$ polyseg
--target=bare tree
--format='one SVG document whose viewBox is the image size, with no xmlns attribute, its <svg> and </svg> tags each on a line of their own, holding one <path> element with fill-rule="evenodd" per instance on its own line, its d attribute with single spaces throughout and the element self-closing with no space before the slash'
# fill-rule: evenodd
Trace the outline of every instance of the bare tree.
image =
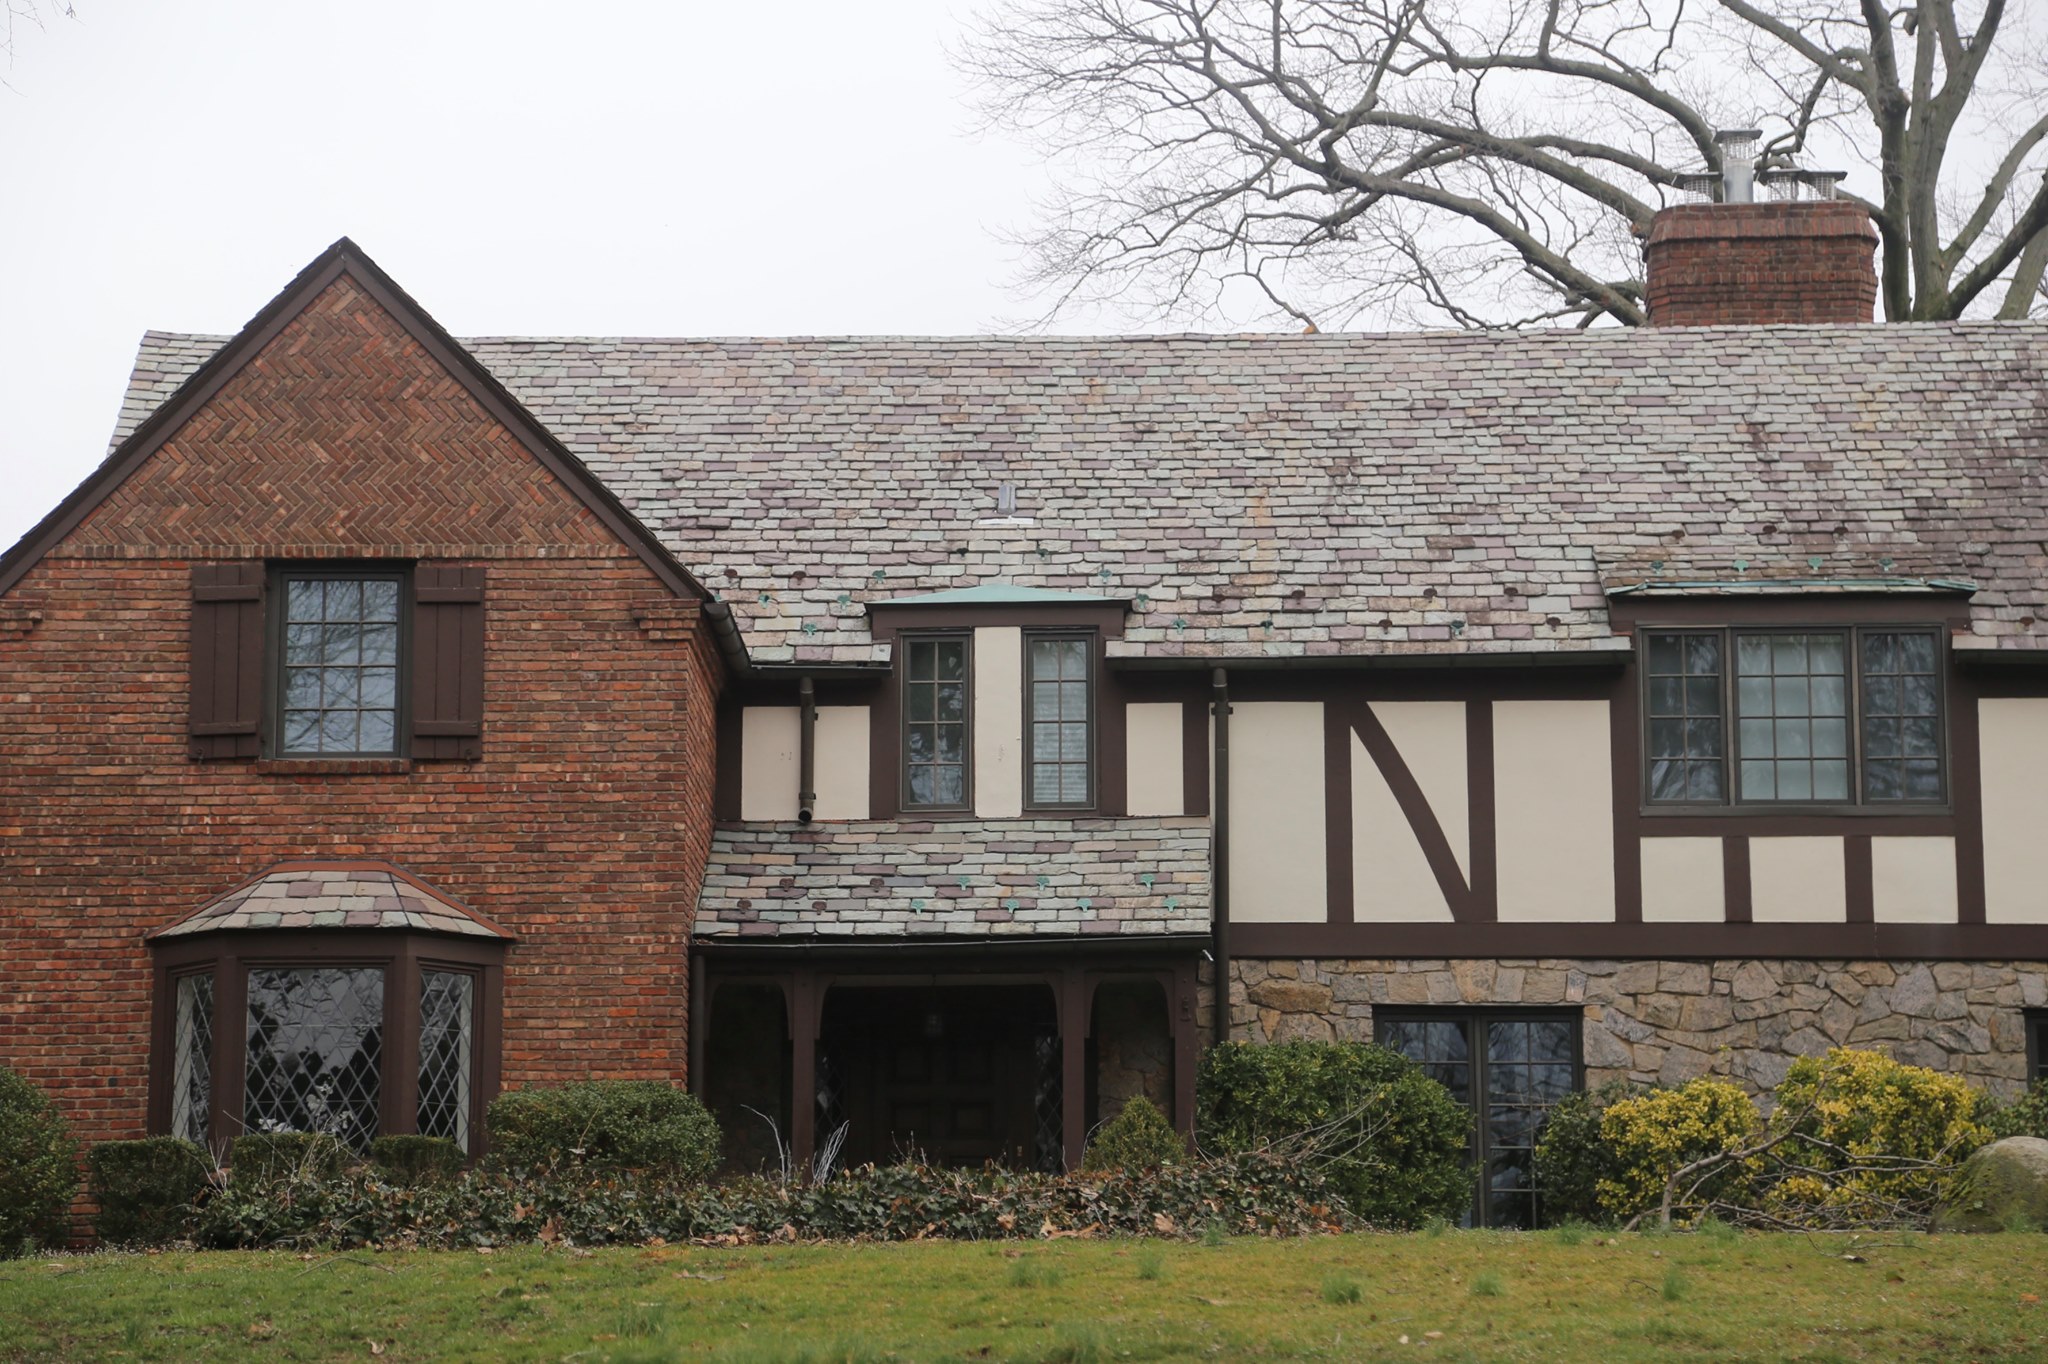
<svg viewBox="0 0 2048 1364">
<path fill-rule="evenodd" d="M 1033 282 L 1048 290 L 1054 311 L 1083 296 L 1156 316 L 1204 316 L 1233 285 L 1261 290 L 1266 309 L 1307 323 L 1375 318 L 1479 326 L 1644 321 L 1640 241 L 1657 209 L 1683 196 L 1682 176 L 1724 169 L 1717 129 L 1763 128 L 1760 168 L 1821 165 L 1850 171 L 1880 231 L 1883 314 L 1896 320 L 2029 311 L 2048 266 L 2048 95 L 2042 16 L 2010 17 L 2002 0 L 1192 0 L 998 0 L 961 57 L 981 84 L 990 117 L 1038 139 L 1053 158 L 1061 194 L 1029 237 Z"/>
<path fill-rule="evenodd" d="M 75 10 L 67 0 L 0 0 L 0 67 L 11 68 L 15 59 L 18 34 L 27 29 L 45 27 L 45 17 L 76 18 Z"/>
</svg>

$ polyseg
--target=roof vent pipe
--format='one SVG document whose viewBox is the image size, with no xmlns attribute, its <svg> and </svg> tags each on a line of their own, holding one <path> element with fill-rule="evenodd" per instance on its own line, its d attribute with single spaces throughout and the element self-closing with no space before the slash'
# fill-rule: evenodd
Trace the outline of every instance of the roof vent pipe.
<svg viewBox="0 0 2048 1364">
<path fill-rule="evenodd" d="M 803 676 L 799 683 L 800 708 L 798 822 L 807 825 L 815 819 L 815 740 L 816 710 L 814 686 L 811 676 Z"/>
<path fill-rule="evenodd" d="M 1745 204 L 1754 202 L 1757 147 L 1761 137 L 1761 129 L 1739 129 L 1716 132 L 1714 140 L 1721 153 L 1722 171 L 1722 203 Z"/>
</svg>

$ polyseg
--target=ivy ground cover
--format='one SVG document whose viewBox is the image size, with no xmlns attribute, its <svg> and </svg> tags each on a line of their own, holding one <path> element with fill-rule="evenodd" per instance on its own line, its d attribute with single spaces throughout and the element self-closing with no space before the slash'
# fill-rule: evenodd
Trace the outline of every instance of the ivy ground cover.
<svg viewBox="0 0 2048 1364">
<path fill-rule="evenodd" d="M 0 1360 L 367 1360 L 1088 1361 L 1209 1359 L 1734 1361 L 2042 1360 L 2048 1348 L 2048 1235 L 1847 1237 L 1764 1234 L 1613 1235 L 1569 1229 L 1558 1232 L 1333 1236 L 1283 1241 L 1071 1241 L 576 1249 L 531 1247 L 490 1252 L 186 1253 L 50 1256 L 0 1263 Z"/>
</svg>

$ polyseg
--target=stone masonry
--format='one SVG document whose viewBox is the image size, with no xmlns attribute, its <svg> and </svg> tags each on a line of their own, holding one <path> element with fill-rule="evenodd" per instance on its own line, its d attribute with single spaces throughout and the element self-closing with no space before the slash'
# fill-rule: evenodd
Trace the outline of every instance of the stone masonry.
<svg viewBox="0 0 2048 1364">
<path fill-rule="evenodd" d="M 1628 961 L 1582 959 L 1370 960 L 1238 960 L 1231 962 L 1231 1035 L 1239 1040 L 1371 1039 L 1375 1006 L 1560 1006 L 1581 1011 L 1585 1079 L 1589 1088 L 1613 1080 L 1676 1085 L 1706 1073 L 1726 1076 L 1754 1092 L 1768 1091 L 1783 1078 L 1793 1059 L 1839 1046 L 1869 1047 L 1913 1064 L 1956 1072 L 1999 1093 L 2014 1093 L 2027 1081 L 2026 1009 L 2048 1006 L 2048 963 L 1803 960 Z M 1205 981 L 1203 1011 L 1213 1009 L 1213 985 Z"/>
</svg>

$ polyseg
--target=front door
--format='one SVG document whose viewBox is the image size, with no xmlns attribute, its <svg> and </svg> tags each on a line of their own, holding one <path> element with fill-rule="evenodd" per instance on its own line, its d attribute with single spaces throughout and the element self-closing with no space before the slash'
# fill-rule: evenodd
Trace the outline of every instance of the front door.
<svg viewBox="0 0 2048 1364">
<path fill-rule="evenodd" d="M 1412 1059 L 1474 1113 L 1467 1152 L 1476 1173 L 1470 1224 L 1499 1227 L 1534 1227 L 1542 1216 L 1541 1193 L 1532 1174 L 1535 1141 L 1550 1107 L 1579 1085 L 1578 1016 L 1574 1013 L 1497 1009 L 1404 1011 L 1381 1008 L 1375 1014 L 1377 1042 Z"/>
</svg>

